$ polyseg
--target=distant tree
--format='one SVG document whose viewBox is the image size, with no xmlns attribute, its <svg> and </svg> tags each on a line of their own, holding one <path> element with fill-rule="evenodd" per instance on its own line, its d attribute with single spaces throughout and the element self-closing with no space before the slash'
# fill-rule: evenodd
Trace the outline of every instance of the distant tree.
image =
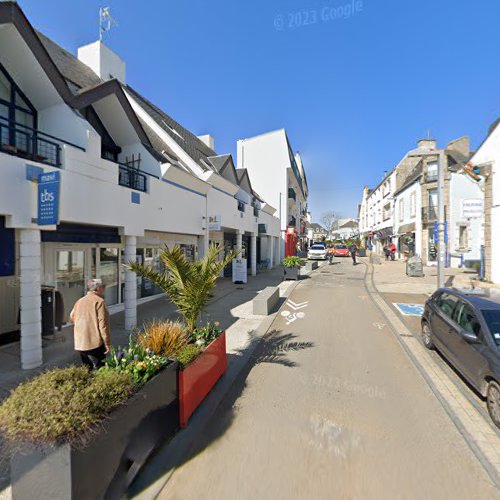
<svg viewBox="0 0 500 500">
<path fill-rule="evenodd" d="M 333 211 L 328 211 L 323 214 L 320 219 L 323 226 L 326 230 L 328 232 L 328 236 L 331 237 L 332 232 L 336 229 L 337 229 L 337 224 L 338 218 L 335 212 Z"/>
</svg>

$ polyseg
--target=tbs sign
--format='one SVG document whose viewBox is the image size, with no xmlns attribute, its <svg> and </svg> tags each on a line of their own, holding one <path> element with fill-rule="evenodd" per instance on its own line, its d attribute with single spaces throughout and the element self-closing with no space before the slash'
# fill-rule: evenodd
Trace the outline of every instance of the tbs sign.
<svg viewBox="0 0 500 500">
<path fill-rule="evenodd" d="M 38 225 L 54 225 L 59 223 L 59 201 L 60 179 L 60 172 L 57 171 L 45 174 L 40 174 L 38 178 Z"/>
</svg>

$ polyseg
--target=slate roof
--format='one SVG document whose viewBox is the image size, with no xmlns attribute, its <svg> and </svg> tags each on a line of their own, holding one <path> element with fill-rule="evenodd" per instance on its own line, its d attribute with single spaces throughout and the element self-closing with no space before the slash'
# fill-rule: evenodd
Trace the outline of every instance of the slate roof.
<svg viewBox="0 0 500 500">
<path fill-rule="evenodd" d="M 327 231 L 318 223 L 312 223 L 311 226 L 315 232 L 322 232 L 326 233 Z"/>
<path fill-rule="evenodd" d="M 413 169 L 405 180 L 400 188 L 394 192 L 394 196 L 395 196 L 403 191 L 411 185 L 421 177 L 423 173 L 423 165 L 421 161 L 419 161 L 419 162 L 415 168 Z"/>
<path fill-rule="evenodd" d="M 76 58 L 74 55 L 67 51 L 40 32 L 36 31 L 37 35 L 60 72 L 67 81 L 71 82 L 75 86 L 69 85 L 71 91 L 74 93 L 81 89 L 86 89 L 103 83 L 103 80 L 89 67 Z"/>
<path fill-rule="evenodd" d="M 201 167 L 204 171 L 215 170 L 208 158 L 216 155 L 215 151 L 210 148 L 202 141 L 188 130 L 183 127 L 163 111 L 148 100 L 138 92 L 128 85 L 123 86 L 138 102 L 141 106 L 158 125 Z"/>
</svg>

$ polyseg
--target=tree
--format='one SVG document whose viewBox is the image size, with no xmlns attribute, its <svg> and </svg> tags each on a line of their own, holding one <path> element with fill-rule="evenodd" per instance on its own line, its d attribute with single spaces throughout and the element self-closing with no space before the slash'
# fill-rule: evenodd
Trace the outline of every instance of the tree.
<svg viewBox="0 0 500 500">
<path fill-rule="evenodd" d="M 216 284 L 216 280 L 226 266 L 231 263 L 233 259 L 237 257 L 238 252 L 232 251 L 225 255 L 223 259 L 218 258 L 225 248 L 211 244 L 205 258 L 194 261 L 188 260 L 178 245 L 170 249 L 166 245 L 162 250 L 160 257 L 165 266 L 165 271 L 159 272 L 150 266 L 134 262 L 128 263 L 129 269 L 144 278 L 149 280 L 165 292 L 183 317 L 189 330 L 194 331 L 200 316 L 213 294 Z"/>
<path fill-rule="evenodd" d="M 336 228 L 337 230 L 337 221 L 338 219 L 336 213 L 333 211 L 328 211 L 323 214 L 320 219 L 322 224 L 328 233 L 328 237 L 331 238 L 332 233 Z"/>
</svg>

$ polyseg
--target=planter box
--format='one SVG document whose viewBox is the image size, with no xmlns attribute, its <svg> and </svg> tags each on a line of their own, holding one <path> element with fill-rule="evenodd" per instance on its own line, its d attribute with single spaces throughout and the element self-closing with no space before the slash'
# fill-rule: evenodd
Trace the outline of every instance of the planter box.
<svg viewBox="0 0 500 500">
<path fill-rule="evenodd" d="M 120 498 L 124 497 L 128 487 L 151 453 L 178 429 L 177 370 L 177 363 L 172 363 L 144 386 L 123 406 L 116 409 L 84 449 L 68 445 L 37 447 L 22 453 L 16 453 L 11 460 L 12 496 L 13 500 L 31 498 L 72 499 L 87 499 Z"/>
<path fill-rule="evenodd" d="M 222 334 L 209 344 L 203 352 L 190 364 L 184 369 L 178 371 L 179 408 L 180 423 L 181 429 L 187 426 L 189 418 L 212 389 L 218 380 L 226 370 L 227 366 L 226 351 L 226 340 L 225 331 Z"/>
<path fill-rule="evenodd" d="M 300 268 L 296 267 L 288 268 L 290 267 L 284 267 L 284 279 L 287 280 L 298 280 Z"/>
<path fill-rule="evenodd" d="M 362 248 L 364 249 L 359 249 L 358 252 L 359 257 L 366 257 L 366 249 Z"/>
</svg>

